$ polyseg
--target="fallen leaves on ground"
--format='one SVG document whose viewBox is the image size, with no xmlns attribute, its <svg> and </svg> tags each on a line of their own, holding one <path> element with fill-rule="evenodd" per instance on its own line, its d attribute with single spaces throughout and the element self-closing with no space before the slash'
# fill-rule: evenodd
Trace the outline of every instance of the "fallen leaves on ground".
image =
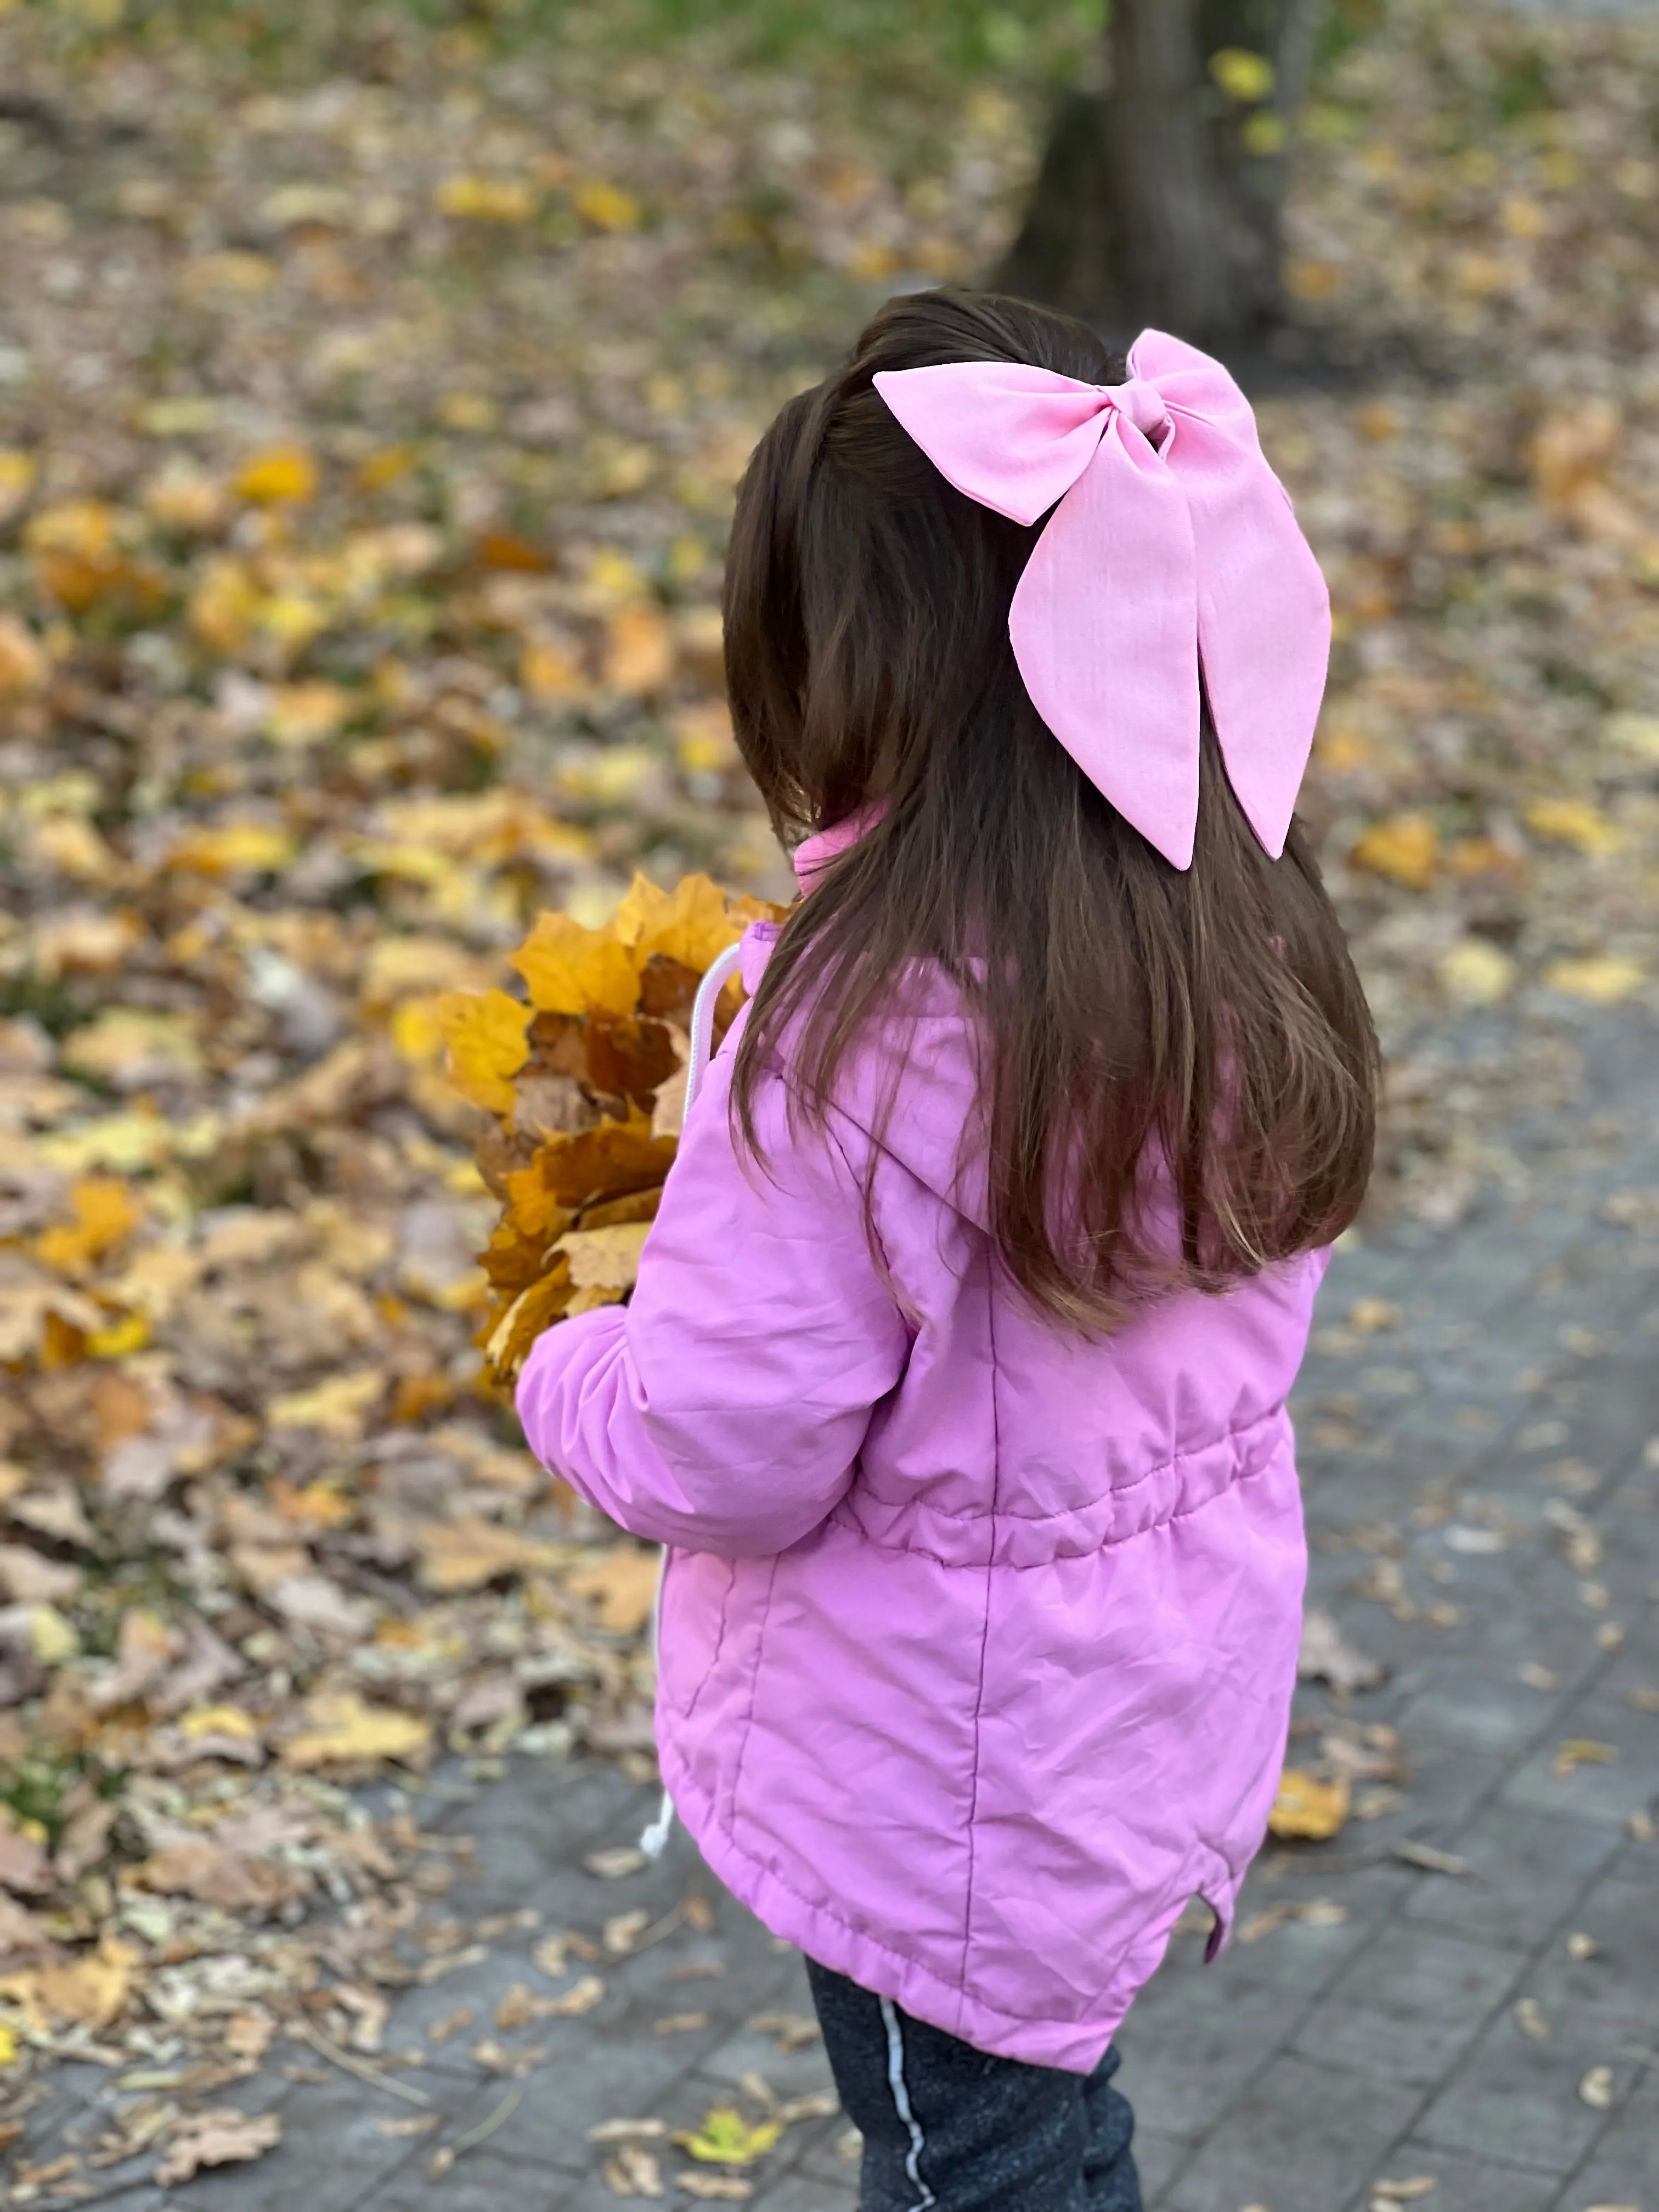
<svg viewBox="0 0 1659 2212">
<path fill-rule="evenodd" d="M 1300 1924 L 1320 1928 L 1345 1925 L 1350 1917 L 1348 1907 L 1333 1899 L 1314 1899 L 1299 1902 L 1280 1902 L 1247 1916 L 1237 1927 L 1236 1939 L 1241 1945 L 1249 1946 L 1287 1925 Z"/>
<path fill-rule="evenodd" d="M 523 1329 L 625 1291 L 664 1167 L 687 987 L 741 915 L 715 890 L 787 897 L 789 877 L 740 770 L 720 688 L 720 554 L 738 472 L 775 407 L 823 373 L 884 291 L 993 266 L 1025 191 L 1048 104 L 1040 67 L 945 65 L 920 11 L 900 70 L 735 64 L 719 25 L 635 47 L 503 46 L 495 10 L 441 27 L 393 9 L 367 29 L 228 7 L 211 41 L 181 36 L 168 9 L 0 8 L 0 74 L 72 129 L 6 125 L 0 152 L 9 321 L 0 367 L 0 2063 L 169 2031 L 222 2064 L 227 1990 L 256 2025 L 384 1971 L 441 1975 L 465 1947 L 410 1965 L 390 1940 L 396 1899 L 451 1869 L 409 1815 L 370 1817 L 351 1787 L 365 1773 L 409 1779 L 437 1754 L 606 1747 L 645 1771 L 650 1561 L 545 1482 L 483 1382 L 474 1333 L 528 1291 Z M 1584 1006 L 1650 1006 L 1659 975 L 1658 479 L 1647 296 L 1659 197 L 1627 105 L 1656 58 L 1650 19 L 1558 22 L 1412 0 L 1321 78 L 1291 219 L 1291 289 L 1370 356 L 1366 377 L 1264 399 L 1262 432 L 1331 576 L 1338 638 L 1304 809 L 1392 1054 L 1381 1201 L 1450 1224 L 1492 1168 L 1493 1098 L 1551 1096 L 1551 1024 Z M 473 1165 L 481 1141 L 494 1174 L 525 1175 L 492 1274 L 475 1263 L 501 1200 Z M 1490 1052 L 1448 1079 L 1438 1028 L 1449 1009 L 1489 1024 Z M 1084 33 L 1032 21 L 1031 51 L 1075 63 Z M 1309 1671 L 1357 1691 L 1354 1656 L 1314 1645 Z M 550 1997 L 574 2014 L 605 1993 L 588 1974 Z M 1377 1593 L 1407 1617 L 1396 1562 L 1379 1559 Z M 337 2002 L 339 2047 L 369 2015 Z"/>
</svg>

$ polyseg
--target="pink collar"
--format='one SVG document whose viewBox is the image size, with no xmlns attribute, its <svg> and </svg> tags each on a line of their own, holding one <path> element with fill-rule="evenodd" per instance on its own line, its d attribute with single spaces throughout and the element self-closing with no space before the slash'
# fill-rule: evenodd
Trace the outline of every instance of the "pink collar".
<svg viewBox="0 0 1659 2212">
<path fill-rule="evenodd" d="M 828 867 L 881 819 L 885 811 L 885 801 L 876 801 L 864 806 L 854 814 L 805 839 L 795 850 L 793 864 L 803 893 L 810 892 Z"/>
</svg>

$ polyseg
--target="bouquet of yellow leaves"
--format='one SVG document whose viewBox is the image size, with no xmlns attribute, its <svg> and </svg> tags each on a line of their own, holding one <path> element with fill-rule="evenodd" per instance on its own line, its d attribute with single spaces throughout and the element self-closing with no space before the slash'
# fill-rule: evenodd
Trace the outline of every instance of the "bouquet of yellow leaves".
<svg viewBox="0 0 1659 2212">
<path fill-rule="evenodd" d="M 479 1147 L 479 1169 L 504 1209 L 482 1258 L 493 1303 L 479 1338 L 492 1380 L 510 1386 L 536 1337 L 561 1318 L 626 1298 L 678 1141 L 684 1109 L 692 1007 L 704 974 L 756 919 L 780 917 L 783 909 L 750 897 L 733 897 L 705 876 L 690 875 L 669 894 L 639 876 L 610 923 L 594 930 L 561 913 L 543 913 L 510 962 L 525 984 L 525 1000 L 501 990 L 443 994 L 434 1007 L 455 1087 L 496 1119 Z M 741 988 L 734 978 L 721 993 L 714 1012 L 716 1041 L 736 1013 Z"/>
</svg>

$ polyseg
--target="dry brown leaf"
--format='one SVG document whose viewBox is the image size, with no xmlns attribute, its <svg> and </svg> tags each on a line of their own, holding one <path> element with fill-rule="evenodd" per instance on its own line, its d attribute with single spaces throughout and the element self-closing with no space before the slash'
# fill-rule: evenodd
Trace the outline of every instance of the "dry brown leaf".
<svg viewBox="0 0 1659 2212">
<path fill-rule="evenodd" d="M 21 1990 L 26 1985 L 15 1978 L 17 1968 L 59 1957 L 59 1948 L 45 1921 L 6 1894 L 0 1893 L 0 1989 Z"/>
<path fill-rule="evenodd" d="M 568 1990 L 556 1994 L 549 2000 L 549 2017 L 579 2017 L 592 2010 L 603 1998 L 605 1993 L 605 1984 L 601 1978 L 592 1974 L 580 1977 Z"/>
<path fill-rule="evenodd" d="M 21 1832 L 13 1825 L 8 1809 L 0 1808 L 0 1887 L 21 1895 L 41 1894 L 52 1887 L 52 1868 L 42 1843 L 33 1836 Z"/>
<path fill-rule="evenodd" d="M 259 1860 L 244 1858 L 204 1838 L 165 1845 L 135 1869 L 133 1878 L 143 1888 L 161 1895 L 185 1896 L 230 1911 L 263 1914 L 276 1910 L 297 1893 L 300 1886 L 290 1871 Z"/>
<path fill-rule="evenodd" d="M 560 1238 L 554 1249 L 567 1260 L 573 1287 L 579 1291 L 592 1289 L 622 1291 L 631 1288 L 637 1279 L 640 1260 L 650 1226 L 649 1223 L 570 1231 Z"/>
<path fill-rule="evenodd" d="M 1340 1692 L 1349 1693 L 1374 1686 L 1384 1678 L 1387 1670 L 1381 1664 L 1359 1651 L 1343 1637 L 1331 1614 L 1315 1607 L 1304 1614 L 1297 1669 L 1301 1680 L 1326 1681 Z"/>
<path fill-rule="evenodd" d="M 206 2167 L 258 2160 L 281 2141 L 283 2124 L 276 2113 L 247 2116 L 231 2107 L 194 2113 L 179 2123 L 156 2170 L 155 2179 L 163 2187 L 178 2186 Z"/>
<path fill-rule="evenodd" d="M 599 1558 L 587 1559 L 565 1577 L 567 1587 L 576 1595 L 594 1601 L 600 1625 L 608 1631 L 623 1634 L 635 1634 L 649 1619 L 656 1602 L 660 1571 L 660 1554 L 632 1542 L 618 1543 Z"/>
<path fill-rule="evenodd" d="M 102 2030 L 110 2027 L 125 2009 L 142 1956 L 137 1947 L 118 1936 L 106 1935 L 94 1953 L 60 1964 L 49 1964 L 0 1979 L 0 1996 L 10 1996 L 22 2005 L 29 2019 L 45 2027 L 70 2024 Z"/>
<path fill-rule="evenodd" d="M 520 1531 L 473 1516 L 462 1520 L 422 1523 L 416 1534 L 420 1549 L 419 1578 L 423 1588 L 439 1595 L 481 1589 L 499 1579 L 538 1571 L 551 1564 L 556 1555 L 550 1547 L 530 1540 Z"/>
</svg>

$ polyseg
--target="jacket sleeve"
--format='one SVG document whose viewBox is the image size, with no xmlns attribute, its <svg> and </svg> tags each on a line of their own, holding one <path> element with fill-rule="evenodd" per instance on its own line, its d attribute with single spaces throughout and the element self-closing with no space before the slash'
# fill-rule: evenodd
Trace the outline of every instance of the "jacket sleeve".
<svg viewBox="0 0 1659 2212">
<path fill-rule="evenodd" d="M 729 1045 L 714 1061 L 686 1128 L 644 1252 L 630 1305 L 600 1309 L 552 1328 L 533 1346 L 518 1383 L 517 1407 L 531 1449 L 597 1508 L 635 1534 L 695 1551 L 755 1557 L 785 1549 L 821 1524 L 848 1486 L 873 1407 L 897 1382 L 909 1351 L 908 1332 L 866 1238 L 862 1176 L 847 1153 L 869 1141 L 839 1117 L 827 1131 L 790 1126 L 782 1081 L 769 1075 L 756 1098 L 759 1162 L 736 1152 L 728 1113 L 732 1054 Z"/>
</svg>

